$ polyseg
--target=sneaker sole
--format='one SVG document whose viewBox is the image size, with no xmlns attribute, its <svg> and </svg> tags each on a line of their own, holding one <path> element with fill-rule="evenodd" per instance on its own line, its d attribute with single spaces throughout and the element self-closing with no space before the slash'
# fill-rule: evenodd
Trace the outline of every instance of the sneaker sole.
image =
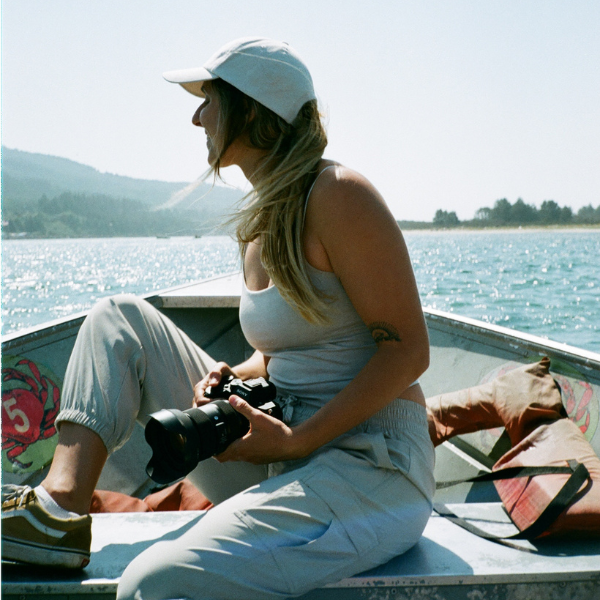
<svg viewBox="0 0 600 600">
<path fill-rule="evenodd" d="M 24 563 L 69 568 L 84 568 L 90 561 L 90 557 L 87 553 L 74 550 L 50 548 L 32 543 L 26 543 L 4 538 L 2 541 L 2 559 Z"/>
</svg>

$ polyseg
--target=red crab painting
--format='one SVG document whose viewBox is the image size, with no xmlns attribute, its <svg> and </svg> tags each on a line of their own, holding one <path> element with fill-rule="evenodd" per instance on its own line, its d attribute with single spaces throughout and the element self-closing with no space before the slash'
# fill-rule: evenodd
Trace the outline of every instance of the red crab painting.
<svg viewBox="0 0 600 600">
<path fill-rule="evenodd" d="M 594 394 L 592 386 L 586 381 L 571 381 L 564 376 L 554 376 L 560 385 L 566 410 L 569 417 L 580 429 L 584 433 L 589 440 L 595 432 L 597 417 L 593 412 L 598 412 L 597 407 L 598 399 L 595 399 L 596 406 L 594 406 Z"/>
<path fill-rule="evenodd" d="M 6 451 L 6 457 L 13 467 L 22 470 L 30 468 L 33 462 L 22 463 L 19 458 L 28 447 L 40 440 L 48 439 L 57 433 L 54 423 L 59 409 L 60 389 L 51 378 L 43 374 L 35 363 L 27 359 L 20 359 L 11 367 L 2 368 L 2 452 Z"/>
</svg>

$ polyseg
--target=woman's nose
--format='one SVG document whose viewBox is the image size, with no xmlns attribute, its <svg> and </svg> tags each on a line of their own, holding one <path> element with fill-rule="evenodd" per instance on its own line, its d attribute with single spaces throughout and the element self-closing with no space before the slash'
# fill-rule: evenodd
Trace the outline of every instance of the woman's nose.
<svg viewBox="0 0 600 600">
<path fill-rule="evenodd" d="M 202 125 L 200 119 L 200 113 L 202 108 L 202 104 L 195 112 L 192 118 L 192 121 L 193 125 L 197 126 L 202 127 Z"/>
</svg>

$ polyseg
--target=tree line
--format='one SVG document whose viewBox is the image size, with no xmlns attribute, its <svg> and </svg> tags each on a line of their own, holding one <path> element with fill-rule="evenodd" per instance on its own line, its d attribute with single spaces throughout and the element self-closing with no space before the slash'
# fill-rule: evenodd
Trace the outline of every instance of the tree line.
<svg viewBox="0 0 600 600">
<path fill-rule="evenodd" d="M 3 198 L 2 235 L 9 237 L 24 235 L 28 237 L 110 237 L 192 235 L 201 235 L 212 232 L 222 223 L 223 217 L 216 214 L 202 214 L 196 209 L 155 210 L 140 201 L 97 194 L 88 194 L 65 192 L 53 198 L 42 196 L 37 202 L 23 203 L 11 202 L 9 198 Z M 405 221 L 399 222 L 403 229 L 427 228 L 480 227 L 543 225 L 600 225 L 600 204 L 596 209 L 589 205 L 574 213 L 570 207 L 561 207 L 552 200 L 544 201 L 539 209 L 519 199 L 512 205 L 507 199 L 499 199 L 492 208 L 485 207 L 477 210 L 473 220 L 460 221 L 454 211 L 437 210 L 432 223 Z"/>
<path fill-rule="evenodd" d="M 454 211 L 450 212 L 440 209 L 436 211 L 433 221 L 434 226 L 443 228 L 463 226 L 474 227 L 493 227 L 539 225 L 595 225 L 600 224 L 600 205 L 594 209 L 591 205 L 580 208 L 576 213 L 568 206 L 561 207 L 553 200 L 545 200 L 539 209 L 535 205 L 527 204 L 520 198 L 513 204 L 504 198 L 496 201 L 492 208 L 486 207 L 477 210 L 473 220 L 460 221 Z"/>
<path fill-rule="evenodd" d="M 24 234 L 30 237 L 58 238 L 71 237 L 109 237 L 195 235 L 205 234 L 212 230 L 216 223 L 209 223 L 194 210 L 154 210 L 146 204 L 135 200 L 121 199 L 99 194 L 85 194 L 66 192 L 53 198 L 41 197 L 38 201 L 18 206 L 10 202 L 5 203 L 2 218 L 2 234 L 9 237 Z"/>
</svg>

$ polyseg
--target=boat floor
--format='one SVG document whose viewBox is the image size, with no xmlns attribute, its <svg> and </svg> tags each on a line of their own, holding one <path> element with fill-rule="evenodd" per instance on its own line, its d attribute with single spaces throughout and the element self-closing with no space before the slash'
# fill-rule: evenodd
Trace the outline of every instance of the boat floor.
<svg viewBox="0 0 600 600">
<path fill-rule="evenodd" d="M 445 599 L 503 598 L 564 598 L 590 600 L 600 598 L 600 541 L 548 543 L 535 547 L 527 542 L 520 542 L 526 552 L 482 539 L 453 524 L 444 518 L 433 514 L 419 543 L 407 553 L 373 570 L 311 592 L 302 597 L 308 600 L 337 600 L 393 598 Z M 52 570 L 2 562 L 2 594 L 5 600 L 16 599 L 22 600 L 51 595 L 62 598 L 88 600 L 114 598 L 119 579 L 126 565 L 142 551 L 157 541 L 176 538 L 202 517 L 203 511 L 181 512 L 97 514 L 93 519 L 92 561 L 86 569 L 74 572 Z M 501 523 L 507 519 L 498 502 L 452 505 L 457 513 L 476 517 L 479 525 L 490 529 L 490 522 Z M 510 525 L 495 525 L 505 529 Z"/>
</svg>

